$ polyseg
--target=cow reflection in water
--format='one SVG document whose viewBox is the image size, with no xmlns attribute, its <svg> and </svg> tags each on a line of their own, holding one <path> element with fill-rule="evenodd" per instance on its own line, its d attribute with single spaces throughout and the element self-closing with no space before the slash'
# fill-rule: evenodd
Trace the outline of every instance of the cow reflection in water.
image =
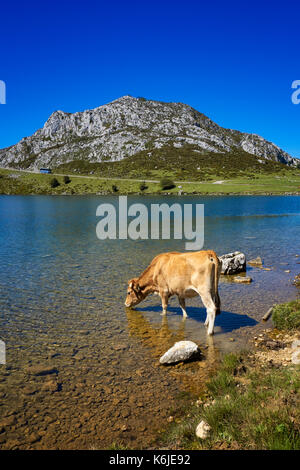
<svg viewBox="0 0 300 470">
<path fill-rule="evenodd" d="M 178 341 L 186 340 L 185 324 L 186 324 L 185 318 L 181 320 L 177 328 L 170 328 L 167 316 L 161 317 L 161 324 L 151 323 L 140 311 L 127 308 L 126 313 L 129 331 L 130 336 L 142 341 L 143 346 L 155 357 L 157 366 L 159 363 L 159 357 L 161 356 Z M 213 337 L 207 335 L 205 346 L 199 346 L 203 354 L 202 360 L 195 362 L 185 363 L 178 368 L 167 368 L 169 373 L 177 378 L 184 390 L 198 394 L 202 391 L 210 372 L 214 370 L 219 356 L 218 351 L 214 349 Z"/>
</svg>

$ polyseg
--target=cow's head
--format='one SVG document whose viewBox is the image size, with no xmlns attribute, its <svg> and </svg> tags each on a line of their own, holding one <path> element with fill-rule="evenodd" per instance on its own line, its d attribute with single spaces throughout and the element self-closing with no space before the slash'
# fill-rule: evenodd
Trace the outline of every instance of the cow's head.
<svg viewBox="0 0 300 470">
<path fill-rule="evenodd" d="M 125 302 L 125 306 L 127 307 L 131 307 L 136 305 L 142 301 L 146 296 L 147 295 L 143 294 L 142 290 L 138 282 L 138 278 L 134 278 L 128 281 L 128 283 L 127 294 Z"/>
</svg>

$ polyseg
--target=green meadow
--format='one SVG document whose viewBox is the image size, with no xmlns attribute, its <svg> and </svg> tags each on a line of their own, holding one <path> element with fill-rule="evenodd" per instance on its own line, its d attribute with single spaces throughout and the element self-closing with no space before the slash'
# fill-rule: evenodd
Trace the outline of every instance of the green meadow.
<svg viewBox="0 0 300 470">
<path fill-rule="evenodd" d="M 52 175 L 48 175 L 23 171 L 0 169 L 0 194 L 39 194 L 70 195 L 75 194 L 79 195 L 90 194 L 158 194 L 214 194 L 218 195 L 241 194 L 281 194 L 290 193 L 295 194 L 300 193 L 300 170 L 286 170 L 276 174 L 272 173 L 253 175 L 244 175 L 222 179 L 217 175 L 211 175 L 209 180 L 196 181 L 192 180 L 176 180 L 171 172 L 167 175 L 161 172 L 151 175 L 151 179 L 143 178 L 109 177 L 94 175 L 80 175 L 70 172 L 60 173 L 58 169 Z M 163 190 L 160 184 L 162 176 L 167 176 L 175 183 L 175 188 Z M 63 176 L 69 176 L 70 181 L 65 184 Z M 51 181 L 55 178 L 59 184 L 54 187 Z"/>
</svg>

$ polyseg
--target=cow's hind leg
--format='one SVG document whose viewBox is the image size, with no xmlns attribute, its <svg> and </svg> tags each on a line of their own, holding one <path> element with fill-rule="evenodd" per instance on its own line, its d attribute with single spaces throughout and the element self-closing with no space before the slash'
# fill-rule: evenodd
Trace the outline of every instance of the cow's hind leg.
<svg viewBox="0 0 300 470">
<path fill-rule="evenodd" d="M 182 310 L 183 316 L 185 318 L 187 318 L 188 315 L 187 315 L 186 311 L 185 298 L 180 296 L 178 296 L 179 304 Z"/>
<path fill-rule="evenodd" d="M 207 312 L 207 316 L 204 324 L 208 327 L 207 332 L 208 336 L 213 334 L 215 318 L 216 314 L 216 306 L 214 302 L 210 293 L 206 293 L 204 294 L 200 292 L 199 293 L 199 294 L 203 303 L 206 308 Z"/>
</svg>

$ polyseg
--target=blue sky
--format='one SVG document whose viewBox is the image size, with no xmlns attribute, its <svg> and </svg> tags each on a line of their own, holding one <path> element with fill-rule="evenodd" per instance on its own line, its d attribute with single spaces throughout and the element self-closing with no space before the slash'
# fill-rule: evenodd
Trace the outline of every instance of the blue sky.
<svg viewBox="0 0 300 470">
<path fill-rule="evenodd" d="M 213 2 L 188 0 L 100 1 L 72 1 L 14 2 L 1 2 L 0 45 L 0 80 L 5 81 L 7 89 L 7 103 L 0 106 L 0 148 L 11 145 L 43 126 L 50 114 L 57 109 L 73 112 L 96 107 L 126 94 L 164 101 L 179 101 L 189 104 L 225 127 L 258 134 L 275 143 L 294 156 L 300 157 L 300 105 L 291 103 L 292 82 L 300 79 L 299 41 L 300 19 L 300 4 L 295 1 L 276 2 L 266 0 Z"/>
</svg>

